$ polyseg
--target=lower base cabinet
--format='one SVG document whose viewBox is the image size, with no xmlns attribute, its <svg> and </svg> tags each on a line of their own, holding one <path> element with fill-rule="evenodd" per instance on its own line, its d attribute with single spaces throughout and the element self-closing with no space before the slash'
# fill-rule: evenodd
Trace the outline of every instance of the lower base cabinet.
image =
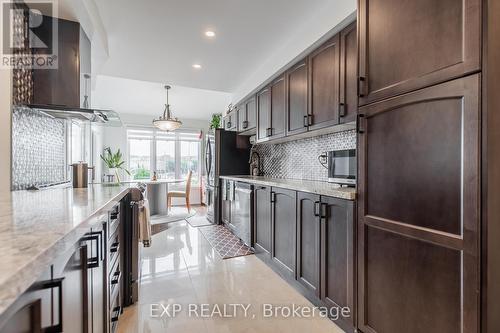
<svg viewBox="0 0 500 333">
<path fill-rule="evenodd" d="M 254 246 L 257 256 L 268 264 L 314 304 L 328 310 L 330 315 L 337 325 L 348 333 L 355 332 L 355 227 L 355 203 L 352 201 L 283 189 L 256 186 L 254 192 L 255 215 L 254 226 Z"/>
<path fill-rule="evenodd" d="M 297 271 L 296 278 L 299 283 L 303 285 L 306 290 L 316 297 L 320 297 L 320 278 L 321 222 L 319 213 L 320 197 L 321 196 L 302 192 L 297 192 Z"/>
<path fill-rule="evenodd" d="M 53 332 L 84 333 L 111 333 L 116 331 L 117 322 L 122 310 L 120 292 L 122 285 L 121 274 L 119 234 L 121 225 L 117 205 L 108 217 L 107 213 L 100 216 L 86 234 L 61 254 L 57 258 L 27 291 L 18 298 L 15 303 L 0 315 L 0 333 L 30 333 Z"/>
<path fill-rule="evenodd" d="M 354 301 L 355 293 L 355 268 L 354 237 L 355 233 L 354 212 L 354 202 L 351 201 L 322 196 L 320 206 L 319 213 L 321 221 L 321 260 L 320 264 L 321 268 L 321 300 L 328 308 L 343 309 L 348 309 L 348 316 L 340 316 L 336 323 L 347 332 L 354 332 L 355 323 L 355 305 Z"/>
<path fill-rule="evenodd" d="M 296 259 L 296 192 L 291 190 L 276 188 L 272 188 L 271 197 L 271 223 L 272 227 L 271 234 L 271 247 L 272 249 L 271 254 L 273 263 L 282 271 L 282 273 L 291 277 L 295 277 Z"/>
<path fill-rule="evenodd" d="M 354 246 L 354 233 L 355 229 L 354 216 L 354 202 L 335 198 L 298 192 L 297 197 L 297 272 L 296 279 L 304 288 L 309 297 L 318 300 L 321 305 L 326 307 L 334 314 L 344 312 L 345 316 L 339 316 L 335 323 L 347 332 L 353 332 L 355 320 L 354 315 L 354 284 L 355 280 L 354 269 L 355 265 Z"/>
<path fill-rule="evenodd" d="M 263 186 L 255 186 L 254 189 L 254 248 L 256 253 L 265 255 L 270 259 L 271 247 L 271 188 Z"/>
</svg>

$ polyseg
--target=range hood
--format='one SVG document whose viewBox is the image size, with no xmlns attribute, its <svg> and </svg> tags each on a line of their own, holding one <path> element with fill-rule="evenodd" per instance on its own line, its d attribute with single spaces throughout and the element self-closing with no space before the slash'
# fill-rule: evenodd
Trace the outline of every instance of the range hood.
<svg viewBox="0 0 500 333">
<path fill-rule="evenodd" d="M 80 108 L 69 108 L 65 106 L 36 104 L 30 104 L 26 107 L 39 110 L 38 111 L 53 118 L 69 120 L 73 120 L 88 121 L 94 124 L 99 125 L 99 124 L 108 126 L 121 127 L 122 123 L 120 118 L 117 112 L 109 110 L 90 109 Z"/>
</svg>

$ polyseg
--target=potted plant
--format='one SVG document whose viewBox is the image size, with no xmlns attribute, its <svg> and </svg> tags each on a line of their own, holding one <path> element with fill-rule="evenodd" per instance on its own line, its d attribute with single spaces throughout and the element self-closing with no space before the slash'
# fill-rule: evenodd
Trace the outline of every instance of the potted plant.
<svg viewBox="0 0 500 333">
<path fill-rule="evenodd" d="M 221 122 L 222 114 L 212 114 L 212 118 L 210 124 L 210 129 L 213 130 L 219 128 L 221 128 Z"/>
<path fill-rule="evenodd" d="M 119 174 L 119 170 L 123 170 L 130 176 L 130 172 L 124 167 L 125 161 L 122 160 L 122 154 L 119 148 L 116 153 L 113 153 L 110 147 L 104 149 L 104 154 L 99 155 L 106 165 L 110 173 L 115 175 L 117 183 L 121 182 Z"/>
</svg>

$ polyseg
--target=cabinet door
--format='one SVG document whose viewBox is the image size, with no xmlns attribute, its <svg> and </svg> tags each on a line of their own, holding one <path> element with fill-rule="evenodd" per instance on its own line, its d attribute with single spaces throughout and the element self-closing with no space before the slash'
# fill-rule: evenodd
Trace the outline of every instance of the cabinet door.
<svg viewBox="0 0 500 333">
<path fill-rule="evenodd" d="M 271 138 L 283 137 L 285 133 L 285 123 L 286 101 L 286 94 L 285 77 L 283 76 L 274 81 L 271 85 L 271 129 L 270 133 Z"/>
<path fill-rule="evenodd" d="M 320 196 L 302 192 L 297 192 L 297 268 L 296 277 L 299 282 L 314 295 L 319 297 L 320 269 L 320 221 L 319 214 Z"/>
<path fill-rule="evenodd" d="M 230 116 L 229 120 L 230 124 L 229 125 L 231 131 L 237 131 L 238 123 L 238 114 L 237 109 L 235 109 L 230 113 L 229 118 Z"/>
<path fill-rule="evenodd" d="M 254 215 L 255 219 L 254 228 L 254 247 L 257 253 L 264 253 L 271 254 L 271 191 L 269 187 L 264 187 L 256 186 L 254 190 Z"/>
<path fill-rule="evenodd" d="M 479 146 L 480 142 L 479 119 L 479 75 L 473 75 L 361 108 L 362 118 L 358 139 L 359 147 L 359 168 L 358 248 L 359 328 L 364 332 L 381 333 L 404 332 L 410 333 L 425 332 L 431 333 L 478 332 L 479 240 Z"/>
<path fill-rule="evenodd" d="M 92 266 L 90 267 L 91 279 L 90 289 L 91 299 L 91 305 L 90 307 L 92 311 L 91 322 L 92 332 L 98 333 L 104 330 L 107 325 L 104 317 L 106 305 L 105 289 L 107 285 L 105 267 L 104 262 L 106 253 L 103 226 L 93 227 L 91 234 L 96 237 L 89 245 L 90 253 L 89 257 L 92 258 Z"/>
<path fill-rule="evenodd" d="M 310 109 L 309 107 L 312 118 L 310 129 L 312 130 L 338 124 L 339 112 L 339 92 L 340 50 L 339 35 L 336 35 L 326 43 L 312 53 L 309 58 Z"/>
<path fill-rule="evenodd" d="M 223 117 L 223 125 L 225 131 L 226 129 L 226 131 L 230 130 L 230 124 L 231 126 L 230 120 L 230 116 L 229 114 Z"/>
<path fill-rule="evenodd" d="M 37 280 L 37 281 L 0 315 L 0 333 L 42 333 L 44 330 L 61 331 L 60 321 L 54 322 L 52 314 L 52 290 L 58 292 L 57 287 L 57 283 L 53 283 L 51 276 L 51 272 L 49 267 Z"/>
<path fill-rule="evenodd" d="M 286 275 L 295 278 L 296 241 L 296 191 L 277 188 L 272 188 L 271 197 L 272 203 L 272 260 L 276 267 L 282 271 Z"/>
<path fill-rule="evenodd" d="M 287 82 L 287 102 L 286 125 L 286 135 L 291 135 L 301 133 L 307 131 L 309 122 L 308 107 L 308 66 L 307 59 L 304 59 L 290 69 L 286 74 Z"/>
<path fill-rule="evenodd" d="M 270 117 L 271 103 L 271 99 L 270 88 L 266 87 L 257 94 L 257 140 L 266 140 L 270 134 L 271 126 Z"/>
<path fill-rule="evenodd" d="M 359 30 L 359 57 L 360 93 L 360 105 L 390 97 L 449 80 L 480 69 L 481 37 L 481 0 L 413 0 L 409 1 L 389 0 L 378 1 L 360 0 L 358 10 Z"/>
<path fill-rule="evenodd" d="M 321 279 L 322 283 L 321 288 L 321 299 L 327 306 L 335 308 L 344 308 L 348 307 L 350 311 L 349 316 L 342 316 L 335 322 L 347 332 L 354 332 L 354 317 L 355 313 L 354 298 L 354 287 L 355 283 L 354 266 L 354 231 L 355 227 L 354 220 L 354 203 L 351 201 L 327 197 L 321 197 L 321 207 L 320 211 L 321 221 Z"/>
<path fill-rule="evenodd" d="M 342 31 L 340 35 L 341 52 L 340 61 L 340 93 L 339 116 L 339 122 L 344 123 L 356 120 L 358 101 L 358 86 L 357 63 L 357 36 L 356 21 Z"/>
<path fill-rule="evenodd" d="M 242 132 L 247 130 L 248 126 L 247 115 L 245 104 L 241 104 L 237 106 L 238 124 L 238 132 Z"/>
<path fill-rule="evenodd" d="M 90 317 L 91 315 L 90 290 L 89 286 L 91 281 L 91 277 L 89 267 L 89 262 L 90 250 L 86 242 L 79 242 L 62 255 L 54 265 L 54 276 L 58 278 L 63 278 L 62 283 L 62 309 L 60 304 L 55 304 L 54 307 L 55 320 L 61 320 L 62 324 L 63 332 L 89 333 L 91 325 Z M 62 319 L 57 315 L 62 312 Z"/>
<path fill-rule="evenodd" d="M 245 103 L 248 126 L 247 129 L 252 130 L 256 128 L 256 104 L 255 97 L 250 97 L 252 98 L 248 99 Z"/>
</svg>

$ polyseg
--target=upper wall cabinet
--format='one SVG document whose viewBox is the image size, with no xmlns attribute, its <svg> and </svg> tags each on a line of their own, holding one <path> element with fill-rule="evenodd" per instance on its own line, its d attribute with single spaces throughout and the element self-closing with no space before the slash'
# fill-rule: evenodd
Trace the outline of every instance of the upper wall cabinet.
<svg viewBox="0 0 500 333">
<path fill-rule="evenodd" d="M 363 105 L 379 100 L 415 90 L 449 80 L 480 69 L 481 11 L 481 0 L 429 0 L 411 1 L 389 0 L 380 1 L 360 0 L 358 9 L 359 29 L 359 104 Z"/>
<path fill-rule="evenodd" d="M 270 119 L 271 123 L 270 138 L 277 138 L 285 136 L 285 123 L 286 101 L 286 84 L 284 75 L 273 82 L 270 87 L 271 91 L 271 106 Z"/>
<path fill-rule="evenodd" d="M 238 131 L 245 135 L 250 135 L 255 134 L 256 124 L 256 106 L 255 97 L 253 96 L 241 103 L 238 109 Z"/>
<path fill-rule="evenodd" d="M 224 125 L 224 129 L 227 131 L 236 131 L 237 129 L 238 123 L 238 119 L 239 107 L 241 106 L 237 106 L 223 118 Z"/>
<path fill-rule="evenodd" d="M 357 71 L 357 35 L 356 22 L 354 22 L 340 33 L 341 54 L 340 55 L 340 72 L 339 115 L 339 123 L 345 123 L 356 120 L 358 102 Z"/>
<path fill-rule="evenodd" d="M 258 93 L 256 97 L 257 103 L 257 141 L 267 140 L 270 135 L 271 126 L 270 122 L 271 102 L 271 97 L 270 88 L 266 87 Z"/>
<path fill-rule="evenodd" d="M 51 37 L 46 35 L 52 33 L 51 27 L 55 20 L 58 25 L 58 40 L 57 69 L 48 70 L 46 69 L 33 69 L 33 99 L 32 104 L 39 105 L 53 105 L 73 108 L 90 107 L 90 100 L 87 105 L 84 104 L 85 96 L 90 99 L 90 81 L 84 77 L 91 74 L 91 46 L 90 41 L 77 22 L 44 16 L 41 25 L 33 29 L 36 36 L 41 36 L 42 40 L 50 40 Z M 35 54 L 46 52 L 45 49 L 33 49 Z"/>
<path fill-rule="evenodd" d="M 309 124 L 311 129 L 317 129 L 338 124 L 339 112 L 339 94 L 340 50 L 340 42 L 339 35 L 336 35 L 311 54 L 309 60 L 309 75 L 310 97 L 310 113 L 312 118 Z"/>
<path fill-rule="evenodd" d="M 286 135 L 298 134 L 307 131 L 310 117 L 308 111 L 308 60 L 306 58 L 295 65 L 286 72 L 286 82 L 288 87 L 287 92 L 286 132 Z"/>
</svg>

